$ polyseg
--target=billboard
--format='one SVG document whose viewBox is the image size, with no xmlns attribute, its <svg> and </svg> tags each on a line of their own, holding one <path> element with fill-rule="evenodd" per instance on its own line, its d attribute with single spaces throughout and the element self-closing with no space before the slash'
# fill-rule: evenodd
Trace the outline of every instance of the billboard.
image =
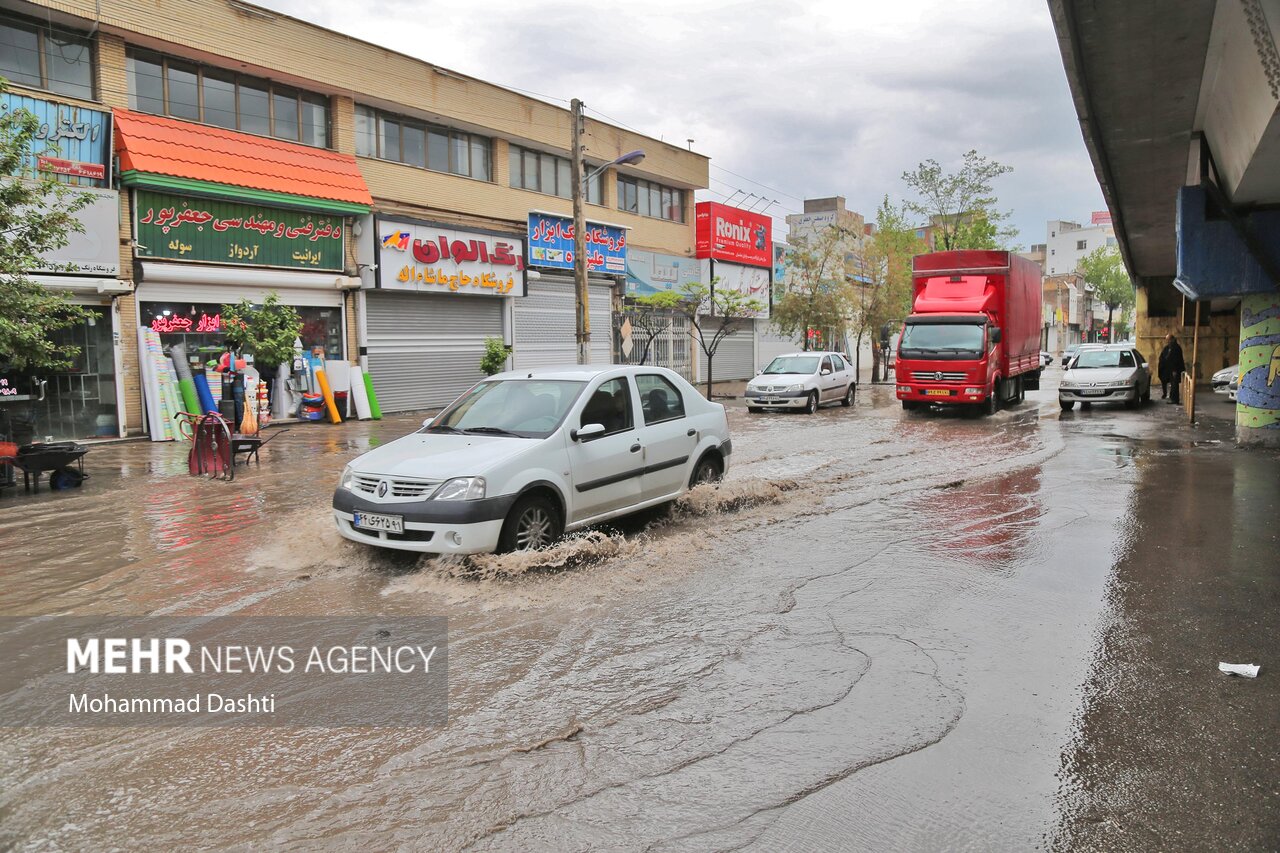
<svg viewBox="0 0 1280 853">
<path fill-rule="evenodd" d="M 770 315 L 771 268 L 755 267 L 705 259 L 701 262 L 705 280 L 714 282 L 712 286 L 713 292 L 718 291 L 735 290 L 747 297 L 756 299 L 761 305 L 761 309 L 751 315 L 757 319 L 768 319 Z M 715 314 L 713 300 L 707 307 L 709 313 Z"/>
<path fill-rule="evenodd" d="M 40 258 L 50 265 L 36 271 L 66 274 L 117 277 L 120 270 L 119 233 L 119 199 L 116 190 L 83 187 L 76 191 L 90 196 L 90 203 L 74 215 L 83 227 L 83 231 L 68 231 L 67 244 L 44 253 Z"/>
<path fill-rule="evenodd" d="M 0 112 L 9 113 L 24 109 L 34 115 L 39 124 L 30 152 L 23 157 L 18 174 L 34 178 L 38 172 L 49 172 L 70 177 L 69 183 L 85 186 L 109 186 L 112 123 L 109 113 L 10 93 L 0 94 Z"/>
<path fill-rule="evenodd" d="M 695 228 L 696 256 L 767 268 L 772 265 L 772 217 L 712 202 L 701 202 L 696 205 Z"/>
<path fill-rule="evenodd" d="M 377 288 L 389 290 L 470 295 L 525 296 L 524 251 L 523 240 L 499 233 L 464 230 L 432 223 L 378 217 L 375 236 L 378 261 Z"/>
<path fill-rule="evenodd" d="M 686 284 L 702 281 L 699 260 L 690 258 L 632 249 L 627 255 L 626 296 L 643 296 L 665 291 L 679 291 Z"/>
<path fill-rule="evenodd" d="M 572 218 L 559 215 L 534 211 L 529 213 L 528 241 L 529 245 L 528 263 L 532 266 L 571 270 L 574 268 L 574 226 Z M 626 229 L 619 226 L 587 221 L 585 238 L 588 272 L 622 275 L 626 273 L 627 263 Z"/>
</svg>

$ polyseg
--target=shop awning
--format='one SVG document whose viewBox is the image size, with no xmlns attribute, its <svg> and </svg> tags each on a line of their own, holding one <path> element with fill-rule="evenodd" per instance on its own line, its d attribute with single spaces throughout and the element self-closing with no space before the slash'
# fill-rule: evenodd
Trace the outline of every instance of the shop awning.
<svg viewBox="0 0 1280 853">
<path fill-rule="evenodd" d="M 354 215 L 368 212 L 373 202 L 354 157 L 329 150 L 162 117 L 117 109 L 114 114 L 116 148 L 120 161 L 120 180 L 124 185 L 337 214 Z"/>
</svg>

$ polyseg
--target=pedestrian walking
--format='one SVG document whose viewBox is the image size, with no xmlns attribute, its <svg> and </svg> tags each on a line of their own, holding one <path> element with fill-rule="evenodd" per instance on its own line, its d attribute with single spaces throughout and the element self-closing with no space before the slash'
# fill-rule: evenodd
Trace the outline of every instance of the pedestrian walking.
<svg viewBox="0 0 1280 853">
<path fill-rule="evenodd" d="M 1162 387 L 1162 399 L 1167 399 L 1170 404 L 1180 404 L 1180 384 L 1182 374 L 1185 370 L 1185 363 L 1182 350 L 1175 336 L 1171 333 L 1166 336 L 1164 348 L 1160 352 L 1158 360 L 1158 374 Z"/>
</svg>

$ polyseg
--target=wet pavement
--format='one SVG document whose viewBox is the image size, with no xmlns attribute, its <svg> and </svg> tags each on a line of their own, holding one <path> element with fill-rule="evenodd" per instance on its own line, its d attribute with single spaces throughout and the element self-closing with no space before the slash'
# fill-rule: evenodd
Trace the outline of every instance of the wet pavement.
<svg viewBox="0 0 1280 853">
<path fill-rule="evenodd" d="M 445 562 L 375 551 L 338 538 L 327 511 L 330 492 L 344 463 L 363 450 L 413 430 L 420 415 L 340 426 L 298 425 L 263 448 L 261 461 L 226 484 L 187 476 L 183 447 L 139 442 L 95 447 L 86 461 L 93 478 L 78 492 L 0 495 L 1 615 L 92 614 L 446 615 L 449 619 L 450 721 L 442 729 L 0 729 L 0 846 L 35 849 L 288 848 L 478 850 L 1274 850 L 1280 837 L 1280 538 L 1280 455 L 1235 449 L 1226 421 L 1183 427 L 1173 406 L 1059 412 L 1052 384 L 991 419 L 901 411 L 887 386 L 862 389 L 854 407 L 804 415 L 751 415 L 732 401 L 733 471 L 719 490 L 699 490 L 678 507 L 574 540 L 547 554 Z M 1219 675 L 1218 660 L 1263 664 L 1255 681 Z"/>
</svg>

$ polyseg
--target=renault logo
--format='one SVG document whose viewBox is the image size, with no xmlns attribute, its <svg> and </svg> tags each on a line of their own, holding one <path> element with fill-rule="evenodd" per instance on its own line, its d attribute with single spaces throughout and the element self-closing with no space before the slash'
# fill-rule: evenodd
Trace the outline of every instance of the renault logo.
<svg viewBox="0 0 1280 853">
<path fill-rule="evenodd" d="M 380 499 L 386 496 L 388 489 L 388 483 L 384 480 L 379 482 L 376 490 L 376 494 Z"/>
<path fill-rule="evenodd" d="M 936 372 L 934 376 L 935 380 L 938 381 L 942 381 L 943 377 L 943 376 L 942 372 Z"/>
</svg>

